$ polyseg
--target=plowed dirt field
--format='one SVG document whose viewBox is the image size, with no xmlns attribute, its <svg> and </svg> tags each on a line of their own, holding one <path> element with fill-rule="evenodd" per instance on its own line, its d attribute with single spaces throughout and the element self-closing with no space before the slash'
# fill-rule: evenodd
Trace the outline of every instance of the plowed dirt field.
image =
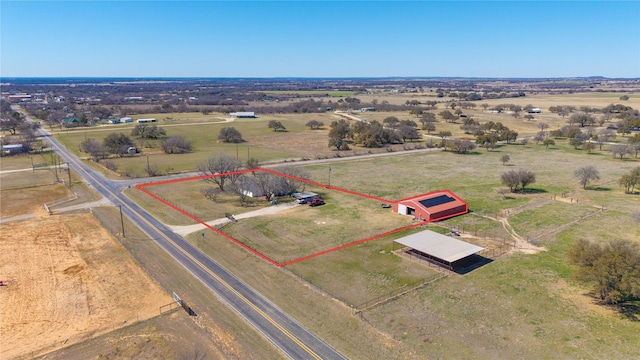
<svg viewBox="0 0 640 360">
<path fill-rule="evenodd" d="M 100 225 L 90 213 L 59 216 L 42 216 L 26 221 L 11 222 L 0 225 L 0 279 L 7 285 L 0 287 L 0 359 L 30 358 L 140 320 L 158 315 L 160 306 L 171 302 L 171 298 L 139 267 L 120 243 Z"/>
</svg>

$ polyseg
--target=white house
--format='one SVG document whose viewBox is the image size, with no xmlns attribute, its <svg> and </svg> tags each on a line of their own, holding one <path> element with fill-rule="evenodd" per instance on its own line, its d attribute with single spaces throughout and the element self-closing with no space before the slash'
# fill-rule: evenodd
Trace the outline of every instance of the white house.
<svg viewBox="0 0 640 360">
<path fill-rule="evenodd" d="M 133 119 L 129 117 L 123 117 L 121 118 L 120 119 L 120 123 L 132 123 L 133 121 Z"/>
</svg>

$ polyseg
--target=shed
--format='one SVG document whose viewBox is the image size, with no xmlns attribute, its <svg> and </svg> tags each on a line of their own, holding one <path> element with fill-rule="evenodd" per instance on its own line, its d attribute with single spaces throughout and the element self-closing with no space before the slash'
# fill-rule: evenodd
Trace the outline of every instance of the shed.
<svg viewBox="0 0 640 360">
<path fill-rule="evenodd" d="M 483 250 L 485 248 L 428 230 L 425 230 L 393 241 L 411 249 L 408 251 L 428 261 L 445 267 L 452 271 L 456 271 L 469 265 L 475 261 L 471 256 Z"/>
<path fill-rule="evenodd" d="M 7 145 L 3 145 L 2 148 L 4 153 L 7 154 L 16 154 L 25 152 L 28 150 L 24 145 L 20 144 L 11 144 Z"/>
<path fill-rule="evenodd" d="M 394 203 L 394 211 L 400 214 L 412 216 L 417 219 L 430 222 L 442 220 L 459 215 L 468 213 L 468 204 L 452 192 L 448 190 L 438 190 L 432 192 L 400 200 Z"/>
<path fill-rule="evenodd" d="M 313 192 L 305 191 L 301 192 L 296 192 L 291 194 L 292 196 L 298 200 L 305 199 L 311 199 L 317 196 L 318 196 L 318 194 Z"/>
<path fill-rule="evenodd" d="M 122 117 L 121 119 L 120 117 L 120 122 L 123 123 L 132 123 L 133 121 L 133 119 L 129 117 Z"/>
<path fill-rule="evenodd" d="M 230 113 L 231 116 L 235 116 L 238 118 L 254 118 L 256 117 L 254 112 L 234 112 Z"/>
</svg>

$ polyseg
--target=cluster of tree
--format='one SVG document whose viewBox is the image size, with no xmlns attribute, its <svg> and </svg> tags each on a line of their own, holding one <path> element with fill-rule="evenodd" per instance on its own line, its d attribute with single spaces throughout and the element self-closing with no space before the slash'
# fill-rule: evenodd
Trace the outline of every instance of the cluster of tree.
<svg viewBox="0 0 640 360">
<path fill-rule="evenodd" d="M 385 127 L 377 121 L 373 121 L 369 123 L 361 122 L 355 122 L 352 126 L 353 142 L 367 148 L 381 147 L 387 144 L 396 144 L 402 142 L 402 136 L 398 130 L 397 132 L 394 128 Z M 417 138 L 417 133 L 406 135 L 413 138 Z M 403 126 L 404 128 L 408 128 L 408 126 Z"/>
<path fill-rule="evenodd" d="M 578 108 L 568 105 L 553 106 L 549 108 L 550 112 L 555 113 L 563 117 L 569 116 L 568 121 L 569 125 L 578 125 L 581 127 L 595 126 L 593 125 L 603 126 L 605 123 L 610 122 L 614 119 L 619 119 L 616 124 L 618 133 L 623 135 L 630 133 L 630 129 L 640 126 L 640 112 L 628 106 L 620 104 L 611 104 L 601 109 L 592 107 L 582 106 Z M 598 117 L 595 117 L 598 113 L 602 114 Z"/>
<path fill-rule="evenodd" d="M 140 123 L 135 126 L 131 133 L 131 136 L 136 137 L 147 139 L 157 139 L 166 136 L 166 131 L 162 128 L 161 128 L 156 125 L 152 125 L 145 123 Z"/>
<path fill-rule="evenodd" d="M 624 174 L 618 181 L 618 184 L 624 188 L 626 194 L 630 194 L 634 193 L 635 187 L 640 185 L 640 166 L 634 168 L 628 174 Z"/>
<path fill-rule="evenodd" d="M 171 136 L 161 142 L 161 148 L 165 154 L 176 154 L 189 153 L 193 151 L 192 142 L 184 137 L 180 135 L 174 135 L 176 136 Z"/>
<path fill-rule="evenodd" d="M 477 143 L 488 148 L 487 149 L 495 147 L 496 143 L 499 141 L 503 141 L 510 143 L 516 140 L 519 134 L 505 126 L 500 122 L 496 122 L 490 121 L 485 123 L 481 123 L 471 118 L 466 118 L 461 128 L 465 133 L 473 135 L 476 137 L 476 143 Z"/>
<path fill-rule="evenodd" d="M 449 140 L 443 140 L 441 146 L 446 152 L 447 150 L 461 154 L 465 154 L 469 152 L 474 150 L 477 146 L 473 141 L 464 139 L 453 139 Z"/>
<path fill-rule="evenodd" d="M 250 192 L 259 192 L 268 198 L 275 196 L 287 195 L 297 191 L 303 191 L 306 183 L 300 180 L 310 177 L 304 169 L 294 166 L 282 166 L 273 170 L 289 175 L 285 177 L 262 171 L 256 171 L 249 173 L 242 172 L 243 165 L 241 161 L 226 154 L 220 154 L 207 159 L 198 166 L 198 170 L 204 177 L 204 181 L 214 184 L 215 186 L 205 188 L 200 192 L 209 200 L 216 202 L 219 195 L 226 192 L 237 195 L 242 206 L 246 204 Z M 254 169 L 260 166 L 255 159 L 250 159 L 247 164 L 247 168 Z"/>
<path fill-rule="evenodd" d="M 313 130 L 322 128 L 324 125 L 324 123 L 320 121 L 316 120 L 310 120 L 304 125 L 306 126 Z"/>
<path fill-rule="evenodd" d="M 501 183 L 509 187 L 510 192 L 516 192 L 519 186 L 524 193 L 525 187 L 533 183 L 535 183 L 536 179 L 535 174 L 531 171 L 527 169 L 521 169 L 519 170 L 511 170 L 502 174 L 501 177 Z"/>
<path fill-rule="evenodd" d="M 574 276 L 578 279 L 593 286 L 595 293 L 600 300 L 607 304 L 615 304 L 640 298 L 640 248 L 637 243 L 624 240 L 616 240 L 601 244 L 581 239 L 573 246 L 568 255 L 569 259 L 577 268 Z"/>
<path fill-rule="evenodd" d="M 268 128 L 273 129 L 274 132 L 281 131 L 286 131 L 286 127 L 279 121 L 275 120 L 270 120 L 267 125 Z"/>
<path fill-rule="evenodd" d="M 21 112 L 12 111 L 9 104 L 8 109 L 2 109 L 2 118 L 0 118 L 0 128 L 5 131 L 8 131 L 10 135 L 0 138 L 0 142 L 3 144 L 7 144 L 13 142 L 18 142 L 29 151 L 33 150 L 38 139 L 37 133 L 40 126 L 38 123 L 27 121 L 26 117 Z M 3 102 L 3 107 L 5 107 L 8 102 Z"/>
<path fill-rule="evenodd" d="M 222 128 L 221 128 L 218 136 L 218 140 L 221 140 L 225 142 L 232 143 L 237 143 L 244 142 L 244 138 L 243 140 L 242 135 L 235 127 L 224 127 Z"/>
</svg>

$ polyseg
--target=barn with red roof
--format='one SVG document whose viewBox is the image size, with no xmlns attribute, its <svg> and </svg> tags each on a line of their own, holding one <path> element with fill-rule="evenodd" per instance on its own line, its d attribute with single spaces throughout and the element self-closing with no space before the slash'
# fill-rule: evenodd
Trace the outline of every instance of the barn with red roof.
<svg viewBox="0 0 640 360">
<path fill-rule="evenodd" d="M 424 194 L 415 196 L 394 202 L 394 211 L 400 214 L 412 216 L 417 219 L 429 222 L 437 221 L 468 213 L 468 204 L 452 192 L 448 190 L 438 190 Z"/>
</svg>

